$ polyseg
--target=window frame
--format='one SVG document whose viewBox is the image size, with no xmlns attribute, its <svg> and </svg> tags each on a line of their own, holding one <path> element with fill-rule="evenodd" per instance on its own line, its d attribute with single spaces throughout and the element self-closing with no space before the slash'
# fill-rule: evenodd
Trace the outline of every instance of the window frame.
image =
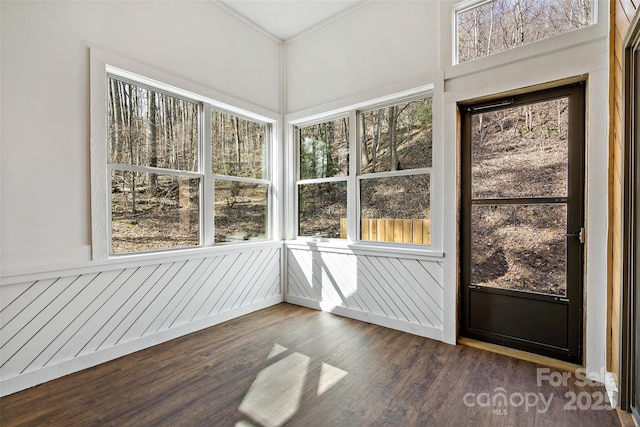
<svg viewBox="0 0 640 427">
<path fill-rule="evenodd" d="M 340 247 L 346 245 L 351 249 L 375 252 L 387 252 L 441 256 L 441 230 L 440 209 L 441 203 L 436 200 L 440 193 L 437 189 L 440 184 L 440 166 L 441 161 L 440 136 L 441 128 L 440 124 L 442 112 L 440 104 L 442 95 L 436 88 L 436 84 L 430 84 L 405 91 L 373 99 L 331 111 L 289 121 L 291 143 L 289 147 L 293 150 L 294 154 L 290 159 L 293 163 L 291 167 L 294 174 L 291 193 L 293 219 L 295 223 L 293 232 L 294 240 L 289 243 L 321 244 Z M 349 174 L 341 177 L 306 180 L 301 181 L 308 184 L 321 180 L 327 182 L 347 181 L 347 239 L 325 238 L 299 235 L 298 193 L 300 162 L 298 129 L 346 117 L 349 117 Z M 432 152 L 431 167 L 361 174 L 360 154 L 361 150 L 360 144 L 361 130 L 359 124 L 360 114 L 429 97 L 432 99 Z M 362 240 L 361 229 L 360 184 L 362 180 L 388 177 L 424 175 L 429 175 L 430 196 L 431 244 L 420 244 Z"/>
<path fill-rule="evenodd" d="M 345 182 L 347 189 L 347 213 L 349 210 L 349 196 L 348 192 L 349 186 L 349 179 L 352 173 L 351 168 L 352 157 L 350 155 L 346 175 L 324 178 L 320 178 L 300 179 L 300 162 L 301 158 L 300 147 L 300 129 L 338 120 L 346 118 L 349 122 L 349 136 L 348 140 L 349 150 L 349 154 L 351 154 L 351 118 L 350 114 L 341 113 L 326 116 L 309 121 L 294 125 L 292 130 L 293 134 L 294 152 L 294 199 L 295 231 L 296 237 L 300 239 L 316 241 L 320 240 L 327 241 L 342 241 L 346 239 L 334 238 L 328 238 L 320 236 L 300 236 L 299 209 L 299 190 L 301 185 L 330 183 Z"/>
<path fill-rule="evenodd" d="M 123 259 L 129 257 L 153 257 L 159 255 L 180 254 L 231 246 L 244 247 L 272 241 L 281 233 L 278 218 L 281 209 L 275 187 L 279 184 L 276 180 L 281 163 L 276 160 L 279 152 L 277 148 L 280 115 L 158 70 L 98 49 L 91 48 L 90 53 L 90 80 L 91 96 L 90 100 L 91 202 L 91 244 L 93 260 Z M 197 170 L 191 171 L 132 165 L 110 163 L 108 143 L 108 81 L 112 78 L 166 95 L 187 101 L 198 105 L 198 149 Z M 113 254 L 112 249 L 111 170 L 121 170 L 196 178 L 200 179 L 199 245 L 155 250 L 148 250 Z M 211 113 L 214 109 L 247 120 L 264 124 L 266 128 L 264 157 L 265 179 L 247 178 L 213 174 L 211 158 Z M 267 185 L 266 234 L 265 239 L 215 243 L 215 193 L 214 180 L 237 181 Z"/>
<path fill-rule="evenodd" d="M 451 30 L 449 34 L 451 42 L 451 57 L 449 63 L 452 67 L 461 66 L 483 60 L 487 58 L 493 58 L 497 55 L 509 55 L 507 52 L 529 51 L 529 49 L 537 49 L 525 46 L 535 46 L 539 44 L 546 45 L 550 43 L 560 44 L 555 40 L 568 40 L 561 44 L 570 44 L 583 42 L 584 38 L 580 38 L 575 42 L 571 42 L 571 39 L 576 36 L 567 36 L 579 32 L 589 32 L 590 34 L 596 31 L 593 27 L 600 23 L 599 8 L 598 4 L 600 0 L 589 0 L 591 4 L 591 23 L 583 28 L 575 29 L 545 38 L 526 43 L 522 45 L 463 62 L 459 62 L 458 53 L 458 14 L 462 13 L 496 0 L 465 0 L 454 3 L 451 9 Z"/>
<path fill-rule="evenodd" d="M 213 203 L 211 214 L 211 225 L 208 229 L 213 230 L 210 243 L 207 239 L 207 246 L 215 245 L 242 244 L 246 244 L 250 242 L 268 241 L 273 239 L 273 228 L 272 224 L 274 220 L 272 211 L 273 197 L 273 164 L 272 160 L 274 155 L 274 124 L 263 120 L 259 120 L 246 114 L 237 113 L 233 113 L 225 109 L 217 107 L 208 103 L 204 103 L 203 116 L 210 119 L 205 121 L 207 129 L 205 133 L 206 137 L 204 144 L 205 153 L 203 156 L 204 165 L 210 186 L 206 187 L 213 190 L 213 196 L 208 197 Z M 264 174 L 265 178 L 254 178 L 220 174 L 214 174 L 212 164 L 212 146 L 211 139 L 212 135 L 211 122 L 211 115 L 214 111 L 223 112 L 248 121 L 260 123 L 265 125 L 265 146 L 263 162 L 264 162 Z M 265 236 L 263 239 L 244 241 L 223 242 L 215 243 L 215 180 L 252 184 L 267 185 L 267 212 Z"/>
</svg>

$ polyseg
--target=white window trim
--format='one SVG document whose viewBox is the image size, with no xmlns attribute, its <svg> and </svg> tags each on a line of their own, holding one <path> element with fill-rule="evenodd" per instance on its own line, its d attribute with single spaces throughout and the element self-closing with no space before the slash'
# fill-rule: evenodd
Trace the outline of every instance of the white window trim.
<svg viewBox="0 0 640 427">
<path fill-rule="evenodd" d="M 347 249 L 353 252 L 375 254 L 381 253 L 414 256 L 443 257 L 442 247 L 443 229 L 441 192 L 442 160 L 442 147 L 443 97 L 444 83 L 439 81 L 436 83 L 422 86 L 328 111 L 305 116 L 299 113 L 287 121 L 288 151 L 292 153 L 289 157 L 290 178 L 287 184 L 290 202 L 288 212 L 290 219 L 286 232 L 288 245 L 303 245 L 334 250 Z M 432 167 L 398 171 L 360 174 L 358 138 L 360 132 L 357 120 L 357 114 L 419 99 L 432 96 L 433 126 L 433 136 Z M 427 173 L 430 177 L 431 245 L 372 241 L 360 240 L 359 232 L 360 222 L 358 193 L 360 181 L 365 179 L 404 175 L 420 175 Z M 298 181 L 299 165 L 299 158 L 296 127 L 305 127 L 348 116 L 349 120 L 349 141 L 350 159 L 348 176 Z M 298 184 L 316 182 L 324 182 L 347 181 L 347 239 L 336 239 L 302 236 L 298 236 Z"/>
<path fill-rule="evenodd" d="M 442 40 L 450 43 L 449 49 L 443 45 L 443 64 L 449 64 L 446 68 L 446 78 L 453 78 L 473 73 L 480 70 L 493 68 L 553 51 L 565 49 L 596 39 L 607 36 L 607 25 L 608 21 L 605 15 L 607 8 L 599 6 L 600 0 L 590 0 L 592 4 L 592 21 L 589 26 L 525 44 L 517 47 L 483 57 L 461 63 L 458 62 L 457 53 L 457 14 L 493 0 L 467 0 L 462 2 L 454 3 L 451 8 L 443 7 L 443 11 L 447 16 L 441 16 L 445 25 L 442 26 Z M 450 26 L 446 25 L 449 21 Z"/>
<path fill-rule="evenodd" d="M 245 247 L 263 246 L 281 238 L 281 224 L 282 198 L 280 194 L 282 162 L 278 160 L 282 154 L 278 142 L 280 114 L 229 96 L 212 89 L 120 56 L 91 47 L 90 54 L 90 114 L 91 190 L 91 205 L 92 261 L 115 260 L 119 262 L 128 258 L 155 258 L 169 254 L 202 252 L 214 250 L 229 250 L 229 245 Z M 110 242 L 111 224 L 110 194 L 107 190 L 110 179 L 110 170 L 114 167 L 138 171 L 138 166 L 109 164 L 107 141 L 108 132 L 107 95 L 107 83 L 109 75 L 149 87 L 154 90 L 194 102 L 204 103 L 201 114 L 210 114 L 212 107 L 248 120 L 262 122 L 270 126 L 265 155 L 268 168 L 267 179 L 255 179 L 214 175 L 211 170 L 211 149 L 209 143 L 201 143 L 200 172 L 170 170 L 158 168 L 158 172 L 202 178 L 201 205 L 201 246 L 189 247 L 111 255 L 109 246 Z M 213 217 L 209 218 L 208 212 L 214 213 L 214 197 L 205 197 L 202 193 L 213 186 L 213 179 L 221 179 L 268 184 L 267 236 L 265 240 L 248 242 L 230 242 L 214 244 L 214 233 L 205 230 L 213 230 Z M 209 121 L 201 119 L 200 139 L 210 141 L 211 131 Z M 143 171 L 147 172 L 151 169 L 145 167 Z"/>
</svg>

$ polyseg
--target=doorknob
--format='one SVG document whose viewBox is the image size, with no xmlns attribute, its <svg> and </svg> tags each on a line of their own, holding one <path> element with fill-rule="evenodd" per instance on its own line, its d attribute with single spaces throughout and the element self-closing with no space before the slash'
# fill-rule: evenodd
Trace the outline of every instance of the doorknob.
<svg viewBox="0 0 640 427">
<path fill-rule="evenodd" d="M 563 236 L 568 237 L 576 237 L 579 239 L 580 243 L 585 243 L 585 228 L 583 227 L 581 227 L 580 231 L 577 233 L 566 233 L 562 234 Z"/>
</svg>

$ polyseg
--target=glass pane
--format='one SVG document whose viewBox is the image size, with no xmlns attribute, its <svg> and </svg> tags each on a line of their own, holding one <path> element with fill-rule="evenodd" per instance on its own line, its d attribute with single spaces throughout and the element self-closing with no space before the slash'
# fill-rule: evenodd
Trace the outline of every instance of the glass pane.
<svg viewBox="0 0 640 427">
<path fill-rule="evenodd" d="M 261 179 L 266 179 L 266 168 L 265 161 L 267 129 L 267 124 L 259 123 L 240 118 L 230 114 L 213 110 L 211 119 L 212 131 L 211 141 L 212 145 L 212 170 L 214 174 Z"/>
<path fill-rule="evenodd" d="M 300 179 L 312 179 L 344 176 L 348 175 L 349 147 L 348 136 L 348 118 L 344 118 L 299 129 Z"/>
<path fill-rule="evenodd" d="M 431 167 L 432 163 L 432 97 L 427 98 L 372 111 L 361 113 L 360 117 L 361 137 L 361 173 L 369 173 Z"/>
<path fill-rule="evenodd" d="M 360 181 L 361 218 L 361 240 L 422 244 L 430 244 L 430 235 L 431 231 L 430 220 L 430 175 L 415 175 L 413 176 L 401 176 L 381 178 L 364 179 Z"/>
<path fill-rule="evenodd" d="M 267 238 L 268 197 L 268 185 L 264 184 L 249 183 L 221 180 L 215 180 L 214 186 L 215 206 L 215 243 L 257 240 L 263 240 Z"/>
<path fill-rule="evenodd" d="M 200 179 L 168 175 L 122 171 L 113 171 L 111 196 L 112 214 L 112 254 L 196 246 L 200 244 L 200 232 L 199 195 Z"/>
<path fill-rule="evenodd" d="M 566 290 L 566 236 L 566 205 L 474 205 L 472 209 L 472 285 L 478 285 L 549 294 L 564 295 Z"/>
<path fill-rule="evenodd" d="M 346 238 L 347 192 L 346 182 L 331 182 L 325 183 L 299 185 L 298 189 L 299 217 L 299 229 L 298 234 L 301 236 L 314 236 L 330 238 Z"/>
<path fill-rule="evenodd" d="M 561 99 L 491 112 L 472 116 L 472 198 L 550 197 L 565 197 L 568 193 L 568 143 L 568 98 Z"/>
<path fill-rule="evenodd" d="M 535 41 L 547 38 L 591 25 L 592 21 L 592 0 L 495 0 L 484 2 L 477 6 L 457 13 L 457 44 L 458 62 L 460 63 L 510 49 Z"/>
<path fill-rule="evenodd" d="M 198 145 L 198 105 L 184 100 L 118 80 L 110 77 L 108 88 L 109 163 L 114 163 L 190 171 L 197 171 Z"/>
</svg>

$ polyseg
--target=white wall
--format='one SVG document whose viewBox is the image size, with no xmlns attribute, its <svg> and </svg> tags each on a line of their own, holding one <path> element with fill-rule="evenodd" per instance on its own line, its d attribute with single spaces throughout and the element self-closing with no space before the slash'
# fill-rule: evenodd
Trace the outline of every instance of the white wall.
<svg viewBox="0 0 640 427">
<path fill-rule="evenodd" d="M 2 54 L 2 152 L 1 179 L 2 209 L 0 213 L 1 253 L 1 270 L 25 269 L 47 265 L 88 261 L 91 253 L 89 140 L 89 47 L 99 48 L 137 61 L 266 110 L 280 113 L 280 43 L 250 27 L 209 0 L 201 1 L 1 1 Z"/>
<path fill-rule="evenodd" d="M 287 112 L 291 114 L 349 98 L 367 96 L 371 98 L 430 83 L 428 76 L 440 70 L 440 45 L 438 36 L 440 32 L 439 5 L 438 1 L 374 1 L 352 10 L 341 18 L 333 21 L 315 31 L 287 43 Z"/>
</svg>

